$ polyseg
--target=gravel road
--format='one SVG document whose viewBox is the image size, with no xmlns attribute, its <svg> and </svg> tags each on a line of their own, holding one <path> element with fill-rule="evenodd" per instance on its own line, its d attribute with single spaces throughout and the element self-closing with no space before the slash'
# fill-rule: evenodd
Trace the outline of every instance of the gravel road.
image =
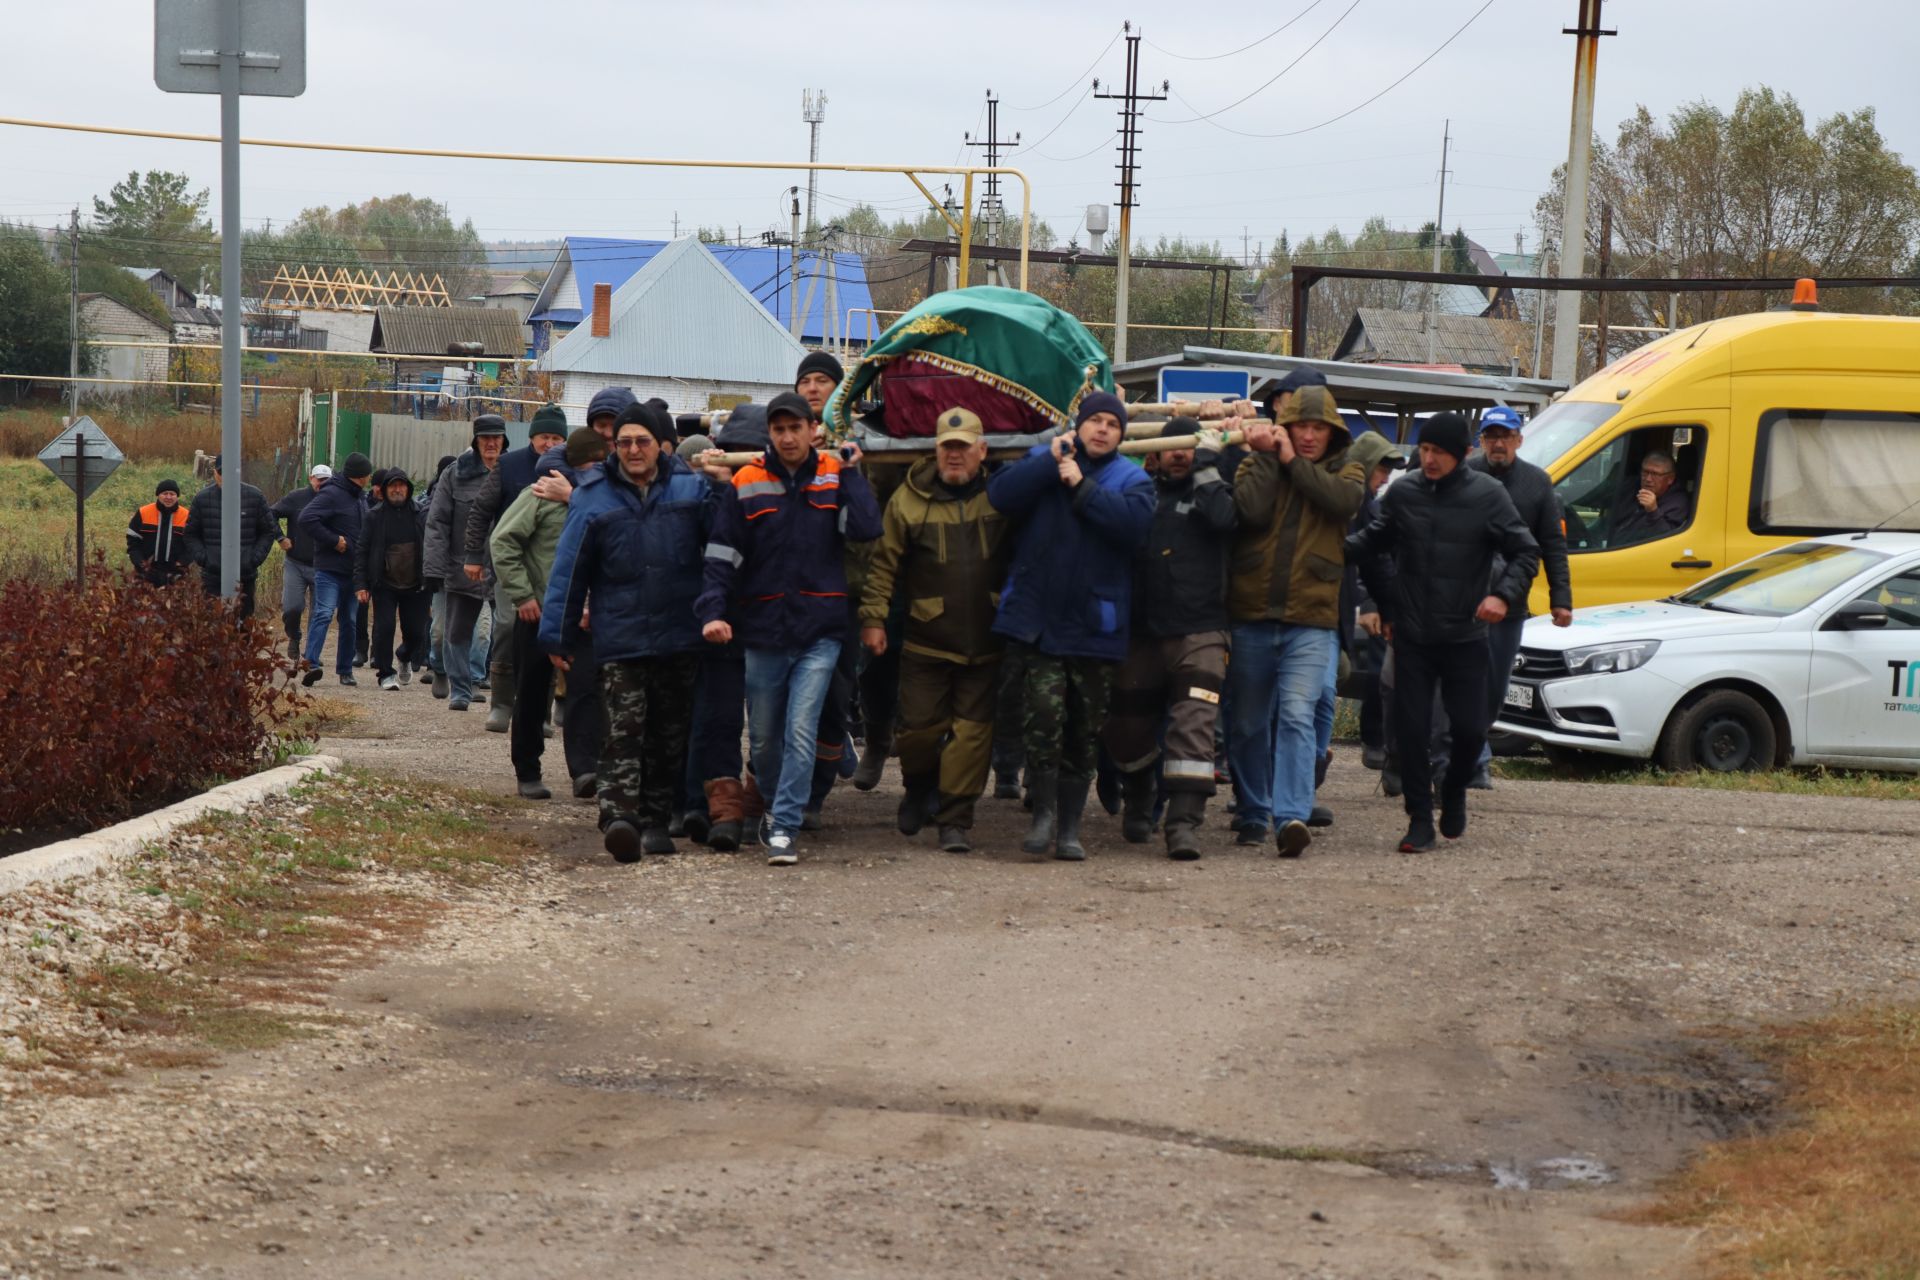
<svg viewBox="0 0 1920 1280">
<path fill-rule="evenodd" d="M 600 853 L 589 805 L 564 799 L 526 809 L 550 859 L 539 872 L 476 895 L 425 941 L 339 983 L 331 1003 L 353 1020 L 334 1035 L 129 1081 L 107 1098 L 3 1098 L 0 1275 L 109 1270 L 156 1276 L 599 1275 L 616 1259 L 649 1276 L 1189 1276 L 1412 1277 L 1680 1275 L 1695 1261 L 1690 1234 L 1613 1220 L 1701 1142 L 1741 1132 L 1769 1114 L 1773 1084 L 1713 1029 L 1807 1016 L 1856 999 L 1913 998 L 1920 966 L 1914 896 L 1919 804 L 1537 782 L 1477 795 L 1469 837 L 1425 859 L 1389 852 L 1404 820 L 1344 751 L 1325 790 L 1339 820 L 1297 864 L 1230 847 L 1217 819 L 1203 861 L 1176 865 L 1096 819 L 1088 864 L 1037 863 L 1018 854 L 1019 805 L 984 800 L 977 855 L 954 858 L 892 832 L 897 778 L 866 796 L 842 786 L 798 869 L 696 850 L 623 868 Z M 323 748 L 375 769 L 509 792 L 505 740 L 414 687 L 381 694 L 368 684 L 345 695 L 367 716 Z"/>
</svg>

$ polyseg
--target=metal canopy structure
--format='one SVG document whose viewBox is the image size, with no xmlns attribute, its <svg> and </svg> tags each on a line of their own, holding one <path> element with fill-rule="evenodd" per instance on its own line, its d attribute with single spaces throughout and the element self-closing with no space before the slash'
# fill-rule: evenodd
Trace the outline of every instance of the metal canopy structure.
<svg viewBox="0 0 1920 1280">
<path fill-rule="evenodd" d="M 1510 406 L 1531 414 L 1546 406 L 1567 387 L 1559 382 L 1500 375 L 1457 373 L 1190 346 L 1177 354 L 1135 361 L 1114 368 L 1116 382 L 1132 400 L 1157 396 L 1159 373 L 1164 367 L 1199 368 L 1246 373 L 1256 401 L 1289 372 L 1303 368 L 1321 373 L 1342 408 L 1389 416 L 1396 425 L 1395 439 L 1404 439 L 1413 416 L 1452 409 L 1473 414 L 1496 405 Z"/>
</svg>

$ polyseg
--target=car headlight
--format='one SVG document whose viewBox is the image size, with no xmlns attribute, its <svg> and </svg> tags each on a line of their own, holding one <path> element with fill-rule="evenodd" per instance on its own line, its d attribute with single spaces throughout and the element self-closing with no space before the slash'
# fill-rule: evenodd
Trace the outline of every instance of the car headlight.
<svg viewBox="0 0 1920 1280">
<path fill-rule="evenodd" d="M 1656 640 L 1639 641 L 1596 645 L 1570 649 L 1565 654 L 1570 675 L 1582 675 L 1626 672 L 1645 665 L 1659 648 L 1660 642 Z"/>
</svg>

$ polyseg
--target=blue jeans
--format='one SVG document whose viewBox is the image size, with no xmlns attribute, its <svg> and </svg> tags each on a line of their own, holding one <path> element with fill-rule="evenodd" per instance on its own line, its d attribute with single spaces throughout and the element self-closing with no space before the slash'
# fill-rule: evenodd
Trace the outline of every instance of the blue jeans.
<svg viewBox="0 0 1920 1280">
<path fill-rule="evenodd" d="M 336 671 L 343 676 L 351 673 L 355 654 L 357 601 L 348 578 L 325 570 L 314 570 L 313 603 L 303 654 L 305 661 L 314 668 L 320 665 L 327 632 L 336 615 L 340 617 L 340 634 L 336 646 Z"/>
<path fill-rule="evenodd" d="M 747 648 L 745 669 L 749 748 L 754 774 L 766 802 L 771 827 L 789 833 L 797 832 L 810 794 L 819 717 L 840 656 L 842 637 L 833 634 L 797 651 Z"/>
<path fill-rule="evenodd" d="M 1333 629 L 1265 622 L 1234 625 L 1226 694 L 1233 709 L 1229 724 L 1228 751 L 1238 802 L 1236 826 L 1272 826 L 1309 818 L 1314 800 L 1314 779 L 1320 733 L 1321 704 L 1337 657 L 1337 634 Z"/>
</svg>

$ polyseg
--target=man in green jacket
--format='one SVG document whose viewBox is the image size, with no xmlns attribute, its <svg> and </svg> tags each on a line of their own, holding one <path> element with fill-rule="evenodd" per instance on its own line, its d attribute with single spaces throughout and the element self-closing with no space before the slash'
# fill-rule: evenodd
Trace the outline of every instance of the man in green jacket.
<svg viewBox="0 0 1920 1280">
<path fill-rule="evenodd" d="M 1316 707 L 1338 661 L 1337 627 L 1347 525 L 1365 496 L 1363 470 L 1348 454 L 1351 437 L 1327 388 L 1307 385 L 1295 392 L 1280 413 L 1280 426 L 1255 425 L 1247 437 L 1250 454 L 1235 474 L 1234 497 L 1239 526 L 1231 562 L 1228 608 L 1232 621 L 1232 659 L 1228 674 L 1229 754 L 1239 804 L 1235 818 L 1241 844 L 1263 844 L 1271 821 L 1281 857 L 1299 857 L 1309 843 L 1317 755 Z"/>
<path fill-rule="evenodd" d="M 510 753 L 521 797 L 547 800 L 551 793 L 542 780 L 541 765 L 554 670 L 537 643 L 542 604 L 570 504 L 541 497 L 531 484 L 515 497 L 495 526 L 489 542 L 498 585 L 515 610 L 513 648 L 516 688 L 510 727 Z M 579 428 L 568 437 L 564 465 L 544 457 L 536 463 L 535 479 L 549 471 L 573 472 L 565 478 L 577 482 L 577 473 L 606 459 L 609 451 L 606 440 L 593 429 Z"/>
<path fill-rule="evenodd" d="M 898 809 L 900 833 L 914 836 L 931 817 L 938 823 L 940 847 L 947 852 L 969 853 L 974 806 L 988 779 L 998 665 L 1003 645 L 991 629 L 1008 559 L 1007 522 L 990 506 L 981 472 L 987 451 L 979 417 L 957 407 L 940 414 L 935 456 L 917 463 L 885 507 L 882 536 L 874 545 L 860 608 L 862 643 L 876 657 L 887 652 L 886 622 L 897 582 L 901 586 L 909 609 L 902 636 L 899 689 L 900 730 L 896 742 L 906 794 Z"/>
</svg>

